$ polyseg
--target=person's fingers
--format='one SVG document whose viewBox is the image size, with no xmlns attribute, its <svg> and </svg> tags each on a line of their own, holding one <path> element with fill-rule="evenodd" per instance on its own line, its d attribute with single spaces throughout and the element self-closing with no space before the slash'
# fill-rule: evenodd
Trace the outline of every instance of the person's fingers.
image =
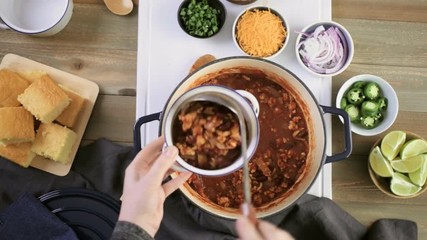
<svg viewBox="0 0 427 240">
<path fill-rule="evenodd" d="M 245 202 L 241 204 L 240 208 L 243 215 L 248 218 L 248 220 L 252 222 L 255 226 L 257 222 L 257 221 L 255 209 L 253 208 L 252 204 L 250 204 Z"/>
<path fill-rule="evenodd" d="M 258 225 L 258 229 L 264 238 L 264 239 L 269 240 L 274 240 L 278 239 L 285 240 L 293 240 L 294 238 L 287 232 L 286 231 L 276 227 L 276 226 L 268 222 L 264 221 L 259 221 Z"/>
<path fill-rule="evenodd" d="M 170 170 L 169 168 L 163 178 L 163 182 L 164 181 L 173 173 L 176 172 L 174 169 L 170 168 Z"/>
<path fill-rule="evenodd" d="M 127 168 L 126 171 L 126 175 L 133 176 L 132 180 L 133 179 L 139 179 L 140 176 L 143 175 L 149 171 L 151 167 L 151 163 L 153 162 L 153 159 L 157 159 L 160 156 L 161 152 L 156 153 L 152 155 L 148 156 L 140 152 L 138 154 Z"/>
<path fill-rule="evenodd" d="M 190 172 L 180 172 L 178 176 L 164 184 L 163 183 L 163 187 L 166 197 L 168 196 L 181 186 L 181 185 L 185 183 L 185 181 L 193 174 Z"/>
<path fill-rule="evenodd" d="M 158 138 L 147 145 L 140 151 L 138 153 L 134 159 L 129 166 L 130 167 L 136 169 L 140 169 L 147 166 L 150 166 L 155 159 L 160 155 L 164 142 L 164 137 L 160 137 Z"/>
<path fill-rule="evenodd" d="M 243 240 L 261 240 L 263 239 L 259 233 L 255 225 L 246 217 L 242 216 L 236 222 L 236 228 L 239 238 Z"/>
<path fill-rule="evenodd" d="M 162 153 L 153 164 L 149 172 L 148 173 L 153 182 L 157 182 L 160 184 L 163 180 L 164 176 L 166 173 L 174 163 L 178 154 L 178 149 L 174 146 L 168 146 Z"/>
</svg>

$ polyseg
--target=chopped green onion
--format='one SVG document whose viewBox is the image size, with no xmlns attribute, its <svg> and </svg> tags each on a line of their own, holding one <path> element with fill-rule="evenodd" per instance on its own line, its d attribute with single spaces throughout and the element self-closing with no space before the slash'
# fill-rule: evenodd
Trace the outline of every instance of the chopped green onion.
<svg viewBox="0 0 427 240">
<path fill-rule="evenodd" d="M 181 8 L 180 15 L 186 29 L 190 35 L 201 37 L 208 37 L 214 34 L 219 31 L 219 23 L 218 18 L 220 14 L 220 10 L 214 8 L 210 6 L 207 0 L 195 1 L 197 0 L 191 0 L 187 8 Z"/>
</svg>

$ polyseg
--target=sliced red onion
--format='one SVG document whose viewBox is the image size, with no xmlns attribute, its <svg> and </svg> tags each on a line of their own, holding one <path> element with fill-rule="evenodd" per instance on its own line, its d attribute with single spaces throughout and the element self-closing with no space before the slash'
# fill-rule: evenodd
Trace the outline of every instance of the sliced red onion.
<svg viewBox="0 0 427 240">
<path fill-rule="evenodd" d="M 323 25 L 319 25 L 312 34 L 303 33 L 306 37 L 299 43 L 297 47 L 302 60 L 305 65 L 316 73 L 325 74 L 329 74 L 339 71 L 345 63 L 348 52 L 347 45 L 344 37 L 340 30 L 336 27 L 329 27 L 326 31 Z"/>
</svg>

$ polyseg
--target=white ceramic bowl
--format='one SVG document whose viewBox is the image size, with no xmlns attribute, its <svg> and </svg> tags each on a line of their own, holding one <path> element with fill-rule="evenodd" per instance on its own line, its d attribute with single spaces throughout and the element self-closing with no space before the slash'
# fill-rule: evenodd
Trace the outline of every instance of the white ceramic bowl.
<svg viewBox="0 0 427 240">
<path fill-rule="evenodd" d="M 275 15 L 279 17 L 282 21 L 282 22 L 287 34 L 281 48 L 271 55 L 269 56 L 262 57 L 268 59 L 273 58 L 280 54 L 285 48 L 289 41 L 290 29 L 287 20 L 277 11 L 269 7 L 261 6 L 252 6 L 245 9 L 237 15 L 237 16 L 233 24 L 232 31 L 232 37 L 234 42 L 236 46 L 244 55 L 256 57 L 260 57 L 261 56 L 254 56 L 249 54 L 243 50 L 237 40 L 236 36 L 237 28 L 237 24 L 242 16 L 246 11 L 252 11 L 257 9 L 260 10 L 269 10 Z"/>
<path fill-rule="evenodd" d="M 296 40 L 295 51 L 297 60 L 304 69 L 313 74 L 321 77 L 328 76 L 334 76 L 339 74 L 346 70 L 350 64 L 353 58 L 354 52 L 354 45 L 353 40 L 350 34 L 345 27 L 338 23 L 331 21 L 327 21 L 323 22 L 316 22 L 309 25 L 302 29 L 299 33 Z M 316 72 L 305 65 L 301 58 L 299 51 L 299 43 L 305 39 L 305 35 L 313 33 L 316 28 L 321 25 L 324 25 L 325 31 L 331 27 L 335 27 L 339 29 L 345 39 L 344 43 L 347 47 L 347 56 L 345 62 L 341 68 L 334 72 L 330 73 L 320 73 Z"/>
<path fill-rule="evenodd" d="M 380 77 L 374 75 L 366 74 L 360 74 L 362 75 L 357 75 L 351 78 L 344 83 L 339 90 L 336 99 L 336 107 L 340 109 L 340 103 L 342 98 L 344 94 L 355 82 L 360 81 L 367 81 L 374 82 L 378 84 L 382 92 L 383 97 L 387 98 L 387 108 L 383 114 L 383 119 L 376 128 L 368 129 L 363 127 L 359 124 L 355 123 L 351 123 L 351 130 L 355 133 L 364 136 L 372 136 L 377 135 L 385 131 L 391 127 L 395 120 L 397 116 L 399 110 L 399 106 L 398 99 L 396 93 L 392 87 L 387 81 Z"/>
</svg>

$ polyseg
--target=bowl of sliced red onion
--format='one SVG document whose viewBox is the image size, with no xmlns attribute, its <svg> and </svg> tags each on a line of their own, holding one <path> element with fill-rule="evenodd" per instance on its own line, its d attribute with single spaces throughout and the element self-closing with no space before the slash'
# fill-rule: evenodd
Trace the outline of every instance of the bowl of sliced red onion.
<svg viewBox="0 0 427 240">
<path fill-rule="evenodd" d="M 350 64 L 352 60 L 354 52 L 354 44 L 350 33 L 341 25 L 332 21 L 327 22 L 318 22 L 308 25 L 298 33 L 296 44 L 296 53 L 298 61 L 305 69 L 314 74 L 320 76 L 334 76 L 343 72 Z"/>
</svg>

